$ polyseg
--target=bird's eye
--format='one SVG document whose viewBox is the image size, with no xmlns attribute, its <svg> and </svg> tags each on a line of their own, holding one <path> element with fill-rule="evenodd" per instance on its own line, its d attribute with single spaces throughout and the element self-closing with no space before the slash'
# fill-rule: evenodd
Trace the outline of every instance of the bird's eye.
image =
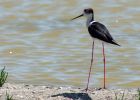
<svg viewBox="0 0 140 100">
<path fill-rule="evenodd" d="M 93 13 L 93 10 L 91 9 L 84 9 L 84 11 L 86 14 Z"/>
<path fill-rule="evenodd" d="M 84 12 L 87 12 L 87 9 L 85 9 Z"/>
<path fill-rule="evenodd" d="M 86 13 L 90 13 L 90 10 L 86 9 L 83 11 Z"/>
</svg>

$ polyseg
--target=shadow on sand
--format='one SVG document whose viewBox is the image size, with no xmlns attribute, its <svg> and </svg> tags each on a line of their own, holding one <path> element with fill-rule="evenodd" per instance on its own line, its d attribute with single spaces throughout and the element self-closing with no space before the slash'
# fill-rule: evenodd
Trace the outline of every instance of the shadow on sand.
<svg viewBox="0 0 140 100">
<path fill-rule="evenodd" d="M 62 93 L 60 94 L 52 95 L 51 97 L 63 96 L 64 97 L 75 100 L 92 100 L 90 96 L 89 98 L 89 95 L 86 93 Z"/>
</svg>

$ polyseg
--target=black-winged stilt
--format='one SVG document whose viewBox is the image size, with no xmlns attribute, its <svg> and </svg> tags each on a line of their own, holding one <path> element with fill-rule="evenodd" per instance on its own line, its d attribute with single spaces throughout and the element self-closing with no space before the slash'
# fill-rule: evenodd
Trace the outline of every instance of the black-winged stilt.
<svg viewBox="0 0 140 100">
<path fill-rule="evenodd" d="M 112 36 L 110 34 L 108 30 L 105 25 L 102 24 L 94 20 L 94 13 L 92 8 L 87 8 L 89 9 L 84 9 L 83 14 L 80 15 L 72 19 L 73 20 L 80 17 L 85 16 L 87 19 L 86 25 L 88 29 L 89 33 L 91 37 L 94 38 L 98 39 L 102 41 L 103 50 L 103 54 L 104 68 L 104 87 L 103 87 L 105 90 L 106 86 L 106 61 L 105 57 L 104 42 L 105 42 L 116 45 L 121 46 L 117 43 L 116 43 Z M 91 71 L 93 61 L 94 45 L 94 39 L 93 38 L 92 50 L 92 55 L 90 67 L 89 71 L 88 80 L 87 84 L 86 91 L 88 90 L 89 82 Z"/>
</svg>

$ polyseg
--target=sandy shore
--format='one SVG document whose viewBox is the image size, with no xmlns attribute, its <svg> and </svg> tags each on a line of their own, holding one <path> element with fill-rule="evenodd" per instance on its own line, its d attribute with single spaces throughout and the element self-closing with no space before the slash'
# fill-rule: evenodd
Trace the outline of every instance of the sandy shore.
<svg viewBox="0 0 140 100">
<path fill-rule="evenodd" d="M 5 83 L 4 86 L 0 88 L 0 100 L 5 100 L 6 96 L 6 92 L 13 97 L 14 100 L 116 100 L 117 97 L 117 100 L 121 100 L 122 96 L 123 98 L 123 100 L 138 100 L 138 94 L 137 89 L 103 89 L 93 89 L 87 92 L 87 93 L 81 88 L 63 87 L 45 86 L 26 85 L 24 84 L 15 84 Z M 124 94 L 124 98 L 123 96 Z"/>
</svg>

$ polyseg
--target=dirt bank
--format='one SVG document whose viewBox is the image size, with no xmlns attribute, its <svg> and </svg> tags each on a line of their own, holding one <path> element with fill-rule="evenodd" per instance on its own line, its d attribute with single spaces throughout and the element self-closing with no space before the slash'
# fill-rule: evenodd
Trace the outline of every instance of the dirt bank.
<svg viewBox="0 0 140 100">
<path fill-rule="evenodd" d="M 115 99 L 120 100 L 123 96 L 123 100 L 138 100 L 138 96 L 139 97 L 137 89 L 93 89 L 87 92 L 87 93 L 81 88 L 64 87 L 46 86 L 27 85 L 25 84 L 13 84 L 7 83 L 2 87 L 0 89 L 0 100 L 5 100 L 6 96 L 6 92 L 11 96 L 13 96 L 13 99 L 16 100 L 117 100 Z"/>
</svg>

